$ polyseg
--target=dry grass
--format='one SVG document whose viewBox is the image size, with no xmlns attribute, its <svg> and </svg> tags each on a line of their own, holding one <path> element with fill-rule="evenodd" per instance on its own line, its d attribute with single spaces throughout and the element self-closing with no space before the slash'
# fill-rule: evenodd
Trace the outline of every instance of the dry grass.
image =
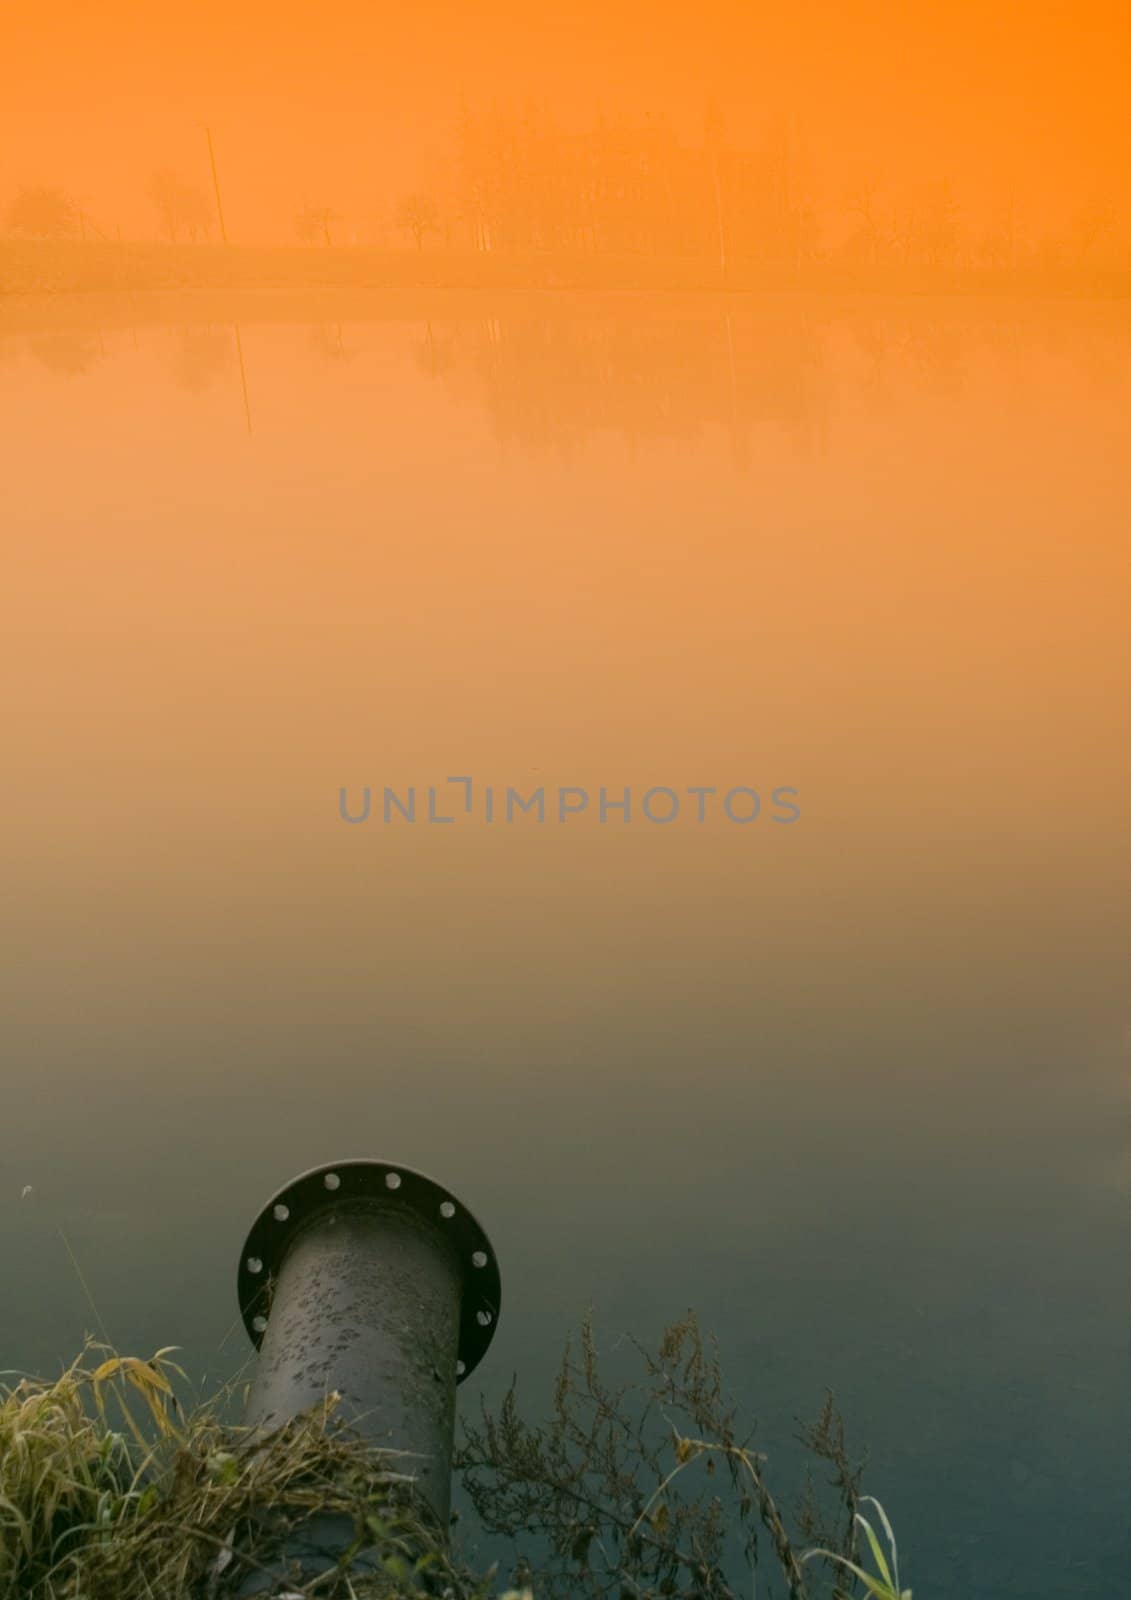
<svg viewBox="0 0 1131 1600">
<path fill-rule="evenodd" d="M 365 1600 L 433 1596 L 446 1600 L 488 1600 L 499 1593 L 494 1571 L 478 1578 L 454 1562 L 443 1531 L 428 1521 L 393 1453 L 377 1454 L 338 1421 L 337 1396 L 269 1436 L 230 1426 L 231 1392 L 186 1411 L 176 1396 L 188 1387 L 168 1348 L 146 1361 L 117 1355 L 93 1343 L 58 1379 L 0 1385 L 0 1600 L 228 1600 L 252 1592 L 279 1600 Z M 842 1423 L 829 1397 L 818 1420 L 800 1434 L 821 1474 L 793 1515 L 786 1515 L 766 1483 L 766 1460 L 738 1431 L 713 1351 L 691 1316 L 668 1329 L 655 1353 L 637 1345 L 643 1379 L 610 1388 L 600 1374 L 592 1327 L 586 1321 L 579 1346 L 567 1346 L 547 1422 L 533 1427 L 519 1416 L 513 1387 L 499 1410 L 468 1429 L 456 1462 L 484 1529 L 511 1542 L 517 1584 L 502 1600 L 550 1599 L 743 1600 L 751 1593 L 788 1594 L 794 1600 L 911 1600 L 900 1584 L 894 1535 L 882 1508 L 873 1501 L 888 1548 L 861 1511 L 860 1467 L 848 1456 Z M 318 1554 L 316 1547 L 328 1530 L 341 1556 Z M 298 1547 L 304 1551 L 300 1572 L 286 1557 Z"/>
<path fill-rule="evenodd" d="M 94 1345 L 53 1383 L 25 1379 L 0 1390 L 0 1597 L 7 1600 L 222 1600 L 258 1573 L 271 1593 L 286 1592 L 319 1600 L 434 1593 L 462 1600 L 488 1591 L 454 1566 L 436 1535 L 413 1516 L 403 1477 L 336 1423 L 334 1401 L 267 1438 L 252 1437 L 221 1422 L 224 1397 L 184 1415 L 175 1398 L 174 1382 L 182 1376 L 166 1349 L 147 1361 L 108 1355 Z M 315 1514 L 346 1517 L 356 1534 L 351 1555 L 302 1583 L 279 1583 L 281 1542 Z M 364 1572 L 358 1558 L 364 1549 L 371 1553 Z"/>
</svg>

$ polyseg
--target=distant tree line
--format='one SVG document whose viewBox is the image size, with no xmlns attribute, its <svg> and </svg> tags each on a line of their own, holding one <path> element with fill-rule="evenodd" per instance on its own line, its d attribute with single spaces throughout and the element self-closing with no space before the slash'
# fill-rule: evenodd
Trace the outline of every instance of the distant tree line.
<svg viewBox="0 0 1131 1600">
<path fill-rule="evenodd" d="M 757 152 L 730 149 L 718 114 L 708 115 L 702 144 L 685 146 L 663 121 L 637 126 L 602 119 L 588 132 L 567 133 L 529 117 L 512 122 L 496 113 L 483 120 L 465 114 L 460 124 L 452 187 L 456 212 L 475 247 L 482 250 L 579 250 L 717 256 L 722 264 L 737 254 L 785 263 L 807 259 L 817 247 L 817 220 L 800 149 L 785 130 L 778 130 Z"/>
<path fill-rule="evenodd" d="M 8 232 L 30 238 L 60 240 L 77 237 L 108 238 L 106 231 L 93 222 L 83 207 L 61 188 L 48 186 L 24 186 L 17 194 L 7 211 L 6 224 Z M 215 226 L 215 209 L 206 192 L 168 168 L 153 172 L 146 192 L 157 216 L 161 235 L 171 243 L 212 239 Z"/>
<path fill-rule="evenodd" d="M 976 222 L 966 215 L 951 179 L 927 176 L 906 191 L 884 194 L 876 181 L 864 181 L 833 199 L 819 200 L 814 165 L 802 137 L 783 122 L 771 125 L 756 149 L 734 148 L 720 113 L 710 108 L 699 143 L 683 143 L 663 120 L 634 125 L 602 118 L 587 132 L 565 132 L 533 116 L 462 116 L 450 175 L 448 205 L 466 243 L 479 250 L 553 251 L 559 249 L 715 257 L 723 271 L 736 259 L 769 267 L 800 268 L 819 259 L 872 268 L 951 270 L 963 267 L 1009 269 L 1047 256 L 1087 264 L 1116 239 L 1116 214 L 1100 199 L 1083 202 L 1057 239 L 1026 234 L 1013 192 L 1006 193 L 993 217 Z"/>
<path fill-rule="evenodd" d="M 661 118 L 638 123 L 601 117 L 586 131 L 565 131 L 538 115 L 461 114 L 448 162 L 432 189 L 405 193 L 381 224 L 374 218 L 367 235 L 384 231 L 421 253 L 427 246 L 500 253 L 611 253 L 710 259 L 724 280 L 736 262 L 788 276 L 817 262 L 876 272 L 1013 271 L 1024 266 L 1127 264 L 1114 208 L 1098 199 L 1084 202 L 1055 238 L 1026 229 L 1014 194 L 1005 193 L 992 218 L 967 216 L 952 181 L 929 177 L 901 192 L 885 192 L 875 180 L 864 180 L 837 196 L 821 198 L 803 138 L 783 122 L 771 126 L 754 149 L 735 148 L 718 111 L 710 108 L 699 140 L 684 143 Z M 169 169 L 154 172 L 146 189 L 162 237 L 171 243 L 211 241 L 218 231 L 215 203 L 205 189 Z M 8 232 L 47 239 L 106 236 L 77 202 L 60 188 L 25 187 L 6 213 Z M 294 236 L 305 245 L 340 244 L 341 213 L 309 199 L 293 217 Z"/>
</svg>

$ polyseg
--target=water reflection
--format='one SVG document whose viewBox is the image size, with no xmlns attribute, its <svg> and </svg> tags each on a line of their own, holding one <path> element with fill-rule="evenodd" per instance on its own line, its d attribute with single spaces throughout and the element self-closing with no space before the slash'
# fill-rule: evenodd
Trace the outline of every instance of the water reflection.
<svg viewBox="0 0 1131 1600">
<path fill-rule="evenodd" d="M 29 347 L 34 357 L 52 374 L 65 377 L 81 376 L 91 371 L 97 363 L 105 357 L 105 350 L 99 334 L 59 333 L 44 333 L 29 340 Z"/>
<path fill-rule="evenodd" d="M 914 1588 L 1056 1598 L 1114 1593 L 1123 1571 L 1115 1496 L 1124 1453 L 1126 1291 L 1118 1276 L 1126 1187 L 1126 654 L 1122 570 L 1127 329 L 1120 308 L 698 297 L 327 296 L 0 304 L 6 478 L 6 810 L 14 913 L 2 926 L 7 1066 L 0 1137 L 3 1365 L 49 1366 L 70 1353 L 91 1313 L 57 1247 L 61 1222 L 113 1338 L 142 1350 L 177 1341 L 195 1372 L 231 1372 L 234 1252 L 265 1194 L 323 1156 L 388 1153 L 465 1191 L 499 1246 L 507 1285 L 495 1375 L 546 1376 L 564 1327 L 592 1297 L 609 1338 L 697 1305 L 776 1453 L 827 1382 L 837 1389 L 911 1554 Z M 338 786 L 426 784 L 456 773 L 519 786 L 797 783 L 803 812 L 797 828 L 342 827 Z M 1076 1531 L 1055 1557 L 1033 1530 L 1053 1520 Z"/>
<path fill-rule="evenodd" d="M 341 322 L 330 324 L 317 324 L 310 329 L 310 347 L 313 352 L 327 361 L 334 362 L 349 359 L 351 352 L 347 351 L 344 341 Z"/>
<path fill-rule="evenodd" d="M 202 327 L 188 326 L 180 330 L 172 363 L 174 378 L 178 385 L 188 392 L 202 392 L 220 380 L 226 371 L 231 369 L 234 357 L 233 340 L 229 329 L 206 325 Z"/>
<path fill-rule="evenodd" d="M 431 375 L 443 374 L 459 396 L 481 395 L 498 439 L 527 448 L 568 452 L 596 434 L 613 432 L 632 444 L 656 441 L 686 441 L 717 425 L 734 435 L 738 449 L 749 429 L 767 421 L 779 425 L 802 447 L 817 438 L 828 404 L 826 330 L 804 317 L 778 321 L 723 312 L 670 318 L 654 307 L 642 317 L 609 313 L 588 317 L 539 315 L 492 317 L 434 332 L 430 323 L 423 347 Z"/>
<path fill-rule="evenodd" d="M 433 379 L 452 371 L 456 365 L 456 335 L 451 332 L 437 334 L 430 319 L 425 322 L 424 336 L 416 346 L 416 357 L 420 369 Z"/>
<path fill-rule="evenodd" d="M 328 365 L 375 354 L 387 344 L 390 328 L 409 337 L 418 371 L 449 386 L 459 404 L 484 404 L 497 439 L 531 449 L 567 452 L 599 433 L 616 433 L 628 443 L 687 442 L 713 427 L 729 434 L 736 463 L 749 459 L 750 432 L 768 424 L 778 428 L 801 450 L 820 448 L 850 360 L 851 404 L 868 404 L 879 417 L 889 416 L 901 383 L 943 399 L 961 397 L 973 367 L 987 358 L 1015 373 L 1042 354 L 1059 360 L 1070 342 L 1072 366 L 1096 382 L 1115 380 L 1120 342 L 1108 336 L 1122 317 L 1069 308 L 1061 326 L 1031 305 L 866 299 L 836 301 L 744 296 L 683 302 L 670 296 L 628 298 L 628 307 L 570 297 L 519 300 L 485 316 L 464 296 L 442 297 L 419 321 L 408 308 L 390 323 L 385 301 L 345 295 L 329 317 L 306 324 L 308 349 Z M 230 371 L 233 342 L 240 342 L 238 313 L 254 328 L 268 309 L 252 296 L 238 302 L 213 295 L 176 309 L 183 320 L 172 365 L 178 384 L 202 393 Z M 40 303 L 42 329 L 26 336 L 26 346 L 49 372 L 62 377 L 82 375 L 107 355 L 103 329 L 52 327 L 60 313 Z M 109 329 L 124 323 L 134 348 L 146 322 L 136 297 L 102 299 L 99 314 Z M 0 316 L 0 352 L 12 360 L 22 344 L 9 307 L 8 328 Z M 303 296 L 277 306 L 279 327 L 304 318 Z"/>
</svg>

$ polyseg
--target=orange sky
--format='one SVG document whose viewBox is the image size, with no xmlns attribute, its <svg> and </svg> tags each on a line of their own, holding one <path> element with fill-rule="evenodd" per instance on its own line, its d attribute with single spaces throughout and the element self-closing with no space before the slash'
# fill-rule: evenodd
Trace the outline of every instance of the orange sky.
<svg viewBox="0 0 1131 1600">
<path fill-rule="evenodd" d="M 357 0 L 291 5 L 205 0 L 175 10 L 129 0 L 8 2 L 0 22 L 0 206 L 25 182 L 55 182 L 81 197 L 103 226 L 148 234 L 156 227 L 144 190 L 154 167 L 171 166 L 197 182 L 208 182 L 202 123 L 214 127 L 233 237 L 289 236 L 292 213 L 307 198 L 334 205 L 355 226 L 388 209 L 403 189 L 429 180 L 448 148 L 461 98 L 476 108 L 534 101 L 563 122 L 586 122 L 597 110 L 666 117 L 687 137 L 699 136 L 707 98 L 718 97 L 734 142 L 754 140 L 769 118 L 788 116 L 810 147 L 818 188 L 834 206 L 863 174 L 890 186 L 949 176 L 969 207 L 989 206 L 1013 186 L 1032 226 L 1054 226 L 1101 195 L 1121 206 L 1131 159 L 1128 9 L 1106 0 L 1069 4 L 958 1 L 912 6 L 861 0 L 771 8 L 725 0 L 662 9 L 632 0 L 583 0 L 544 7 L 501 0 L 486 5 L 427 0 L 411 7 L 360 5 Z"/>
</svg>

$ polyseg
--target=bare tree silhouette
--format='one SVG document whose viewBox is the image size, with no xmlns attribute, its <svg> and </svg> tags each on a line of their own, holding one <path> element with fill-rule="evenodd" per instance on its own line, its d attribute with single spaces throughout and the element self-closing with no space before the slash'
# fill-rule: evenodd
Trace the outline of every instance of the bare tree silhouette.
<svg viewBox="0 0 1131 1600">
<path fill-rule="evenodd" d="M 874 269 L 879 265 L 881 241 L 876 199 L 876 184 L 869 179 L 864 179 L 853 190 L 848 201 L 848 212 L 859 218 L 859 236 L 868 266 Z"/>
<path fill-rule="evenodd" d="M 329 208 L 307 204 L 295 217 L 294 224 L 297 236 L 303 243 L 312 244 L 322 241 L 327 246 L 332 245 L 329 222 L 336 220 L 337 214 Z"/>
<path fill-rule="evenodd" d="M 923 186 L 919 211 L 921 226 L 921 245 L 924 265 L 933 270 L 953 266 L 957 254 L 959 238 L 958 226 L 959 206 L 950 180 L 940 179 Z"/>
<path fill-rule="evenodd" d="M 418 252 L 422 250 L 424 237 L 427 232 L 438 231 L 440 224 L 439 207 L 434 198 L 424 193 L 412 193 L 401 199 L 397 214 L 397 226 L 414 238 Z"/>
<path fill-rule="evenodd" d="M 1113 208 L 1103 200 L 1093 200 L 1080 208 L 1073 219 L 1071 235 L 1075 254 L 1081 262 L 1089 261 L 1098 243 L 1114 227 L 1115 215 Z"/>
<path fill-rule="evenodd" d="M 171 242 L 175 242 L 183 230 L 191 242 L 195 242 L 199 233 L 210 237 L 213 218 L 212 207 L 204 191 L 182 179 L 179 175 L 169 169 L 160 169 L 153 174 L 148 187 L 149 196 L 160 216 L 162 227 Z"/>
</svg>

